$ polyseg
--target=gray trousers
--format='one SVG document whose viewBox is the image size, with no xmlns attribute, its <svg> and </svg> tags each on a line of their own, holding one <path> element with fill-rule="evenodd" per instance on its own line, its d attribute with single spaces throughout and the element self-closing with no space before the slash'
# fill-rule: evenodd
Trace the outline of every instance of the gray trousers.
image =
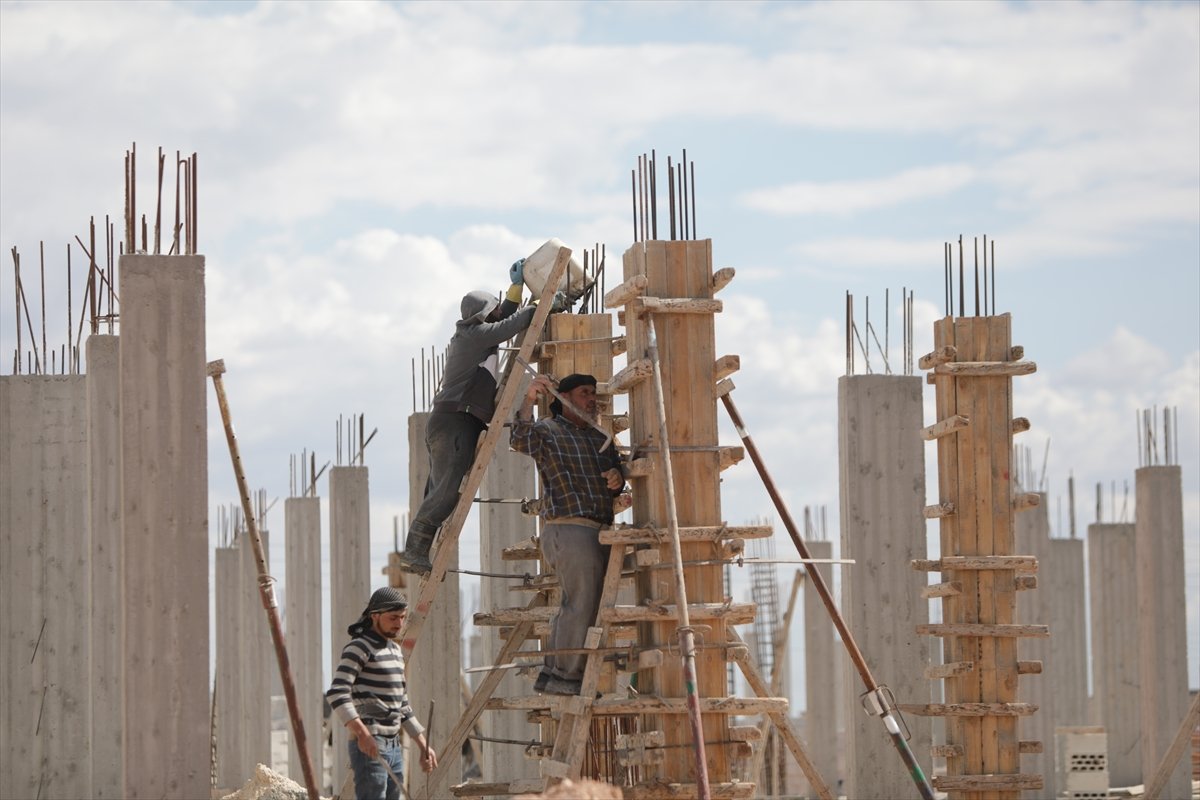
<svg viewBox="0 0 1200 800">
<path fill-rule="evenodd" d="M 431 541 L 441 525 L 452 512 L 459 499 L 461 482 L 473 463 L 478 440 L 485 426 L 479 419 L 467 413 L 434 411 L 429 418 L 426 433 L 426 443 L 429 455 L 430 470 L 422 503 L 410 522 L 409 537 L 424 536 Z"/>
<path fill-rule="evenodd" d="M 599 530 L 584 525 L 549 523 L 543 527 L 541 538 L 542 554 L 559 580 L 561 607 L 551 620 L 547 649 L 580 648 L 584 645 L 588 628 L 595 624 L 610 547 L 599 544 Z M 544 658 L 545 671 L 558 678 L 577 681 L 582 678 L 587 656 L 582 654 L 549 655 Z"/>
</svg>

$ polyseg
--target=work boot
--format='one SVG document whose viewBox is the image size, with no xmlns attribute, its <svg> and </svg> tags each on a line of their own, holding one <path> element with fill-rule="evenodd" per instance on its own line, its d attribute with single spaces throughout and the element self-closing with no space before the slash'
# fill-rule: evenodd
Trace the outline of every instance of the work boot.
<svg viewBox="0 0 1200 800">
<path fill-rule="evenodd" d="M 432 564 L 429 558 L 429 553 L 434 538 L 432 534 L 412 530 L 407 538 L 405 550 L 399 555 L 399 565 L 402 571 L 424 577 L 429 575 L 432 569 Z"/>
</svg>

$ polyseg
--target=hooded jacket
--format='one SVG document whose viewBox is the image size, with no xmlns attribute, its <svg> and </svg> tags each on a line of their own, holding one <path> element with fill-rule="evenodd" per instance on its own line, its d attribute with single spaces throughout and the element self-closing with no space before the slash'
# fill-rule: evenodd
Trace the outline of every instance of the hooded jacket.
<svg viewBox="0 0 1200 800">
<path fill-rule="evenodd" d="M 461 318 L 448 346 L 441 387 L 434 397 L 435 411 L 455 411 L 469 413 L 487 424 L 494 413 L 497 384 L 499 346 L 529 326 L 535 311 L 533 304 L 518 310 L 518 303 L 506 299 L 502 303 L 494 296 L 482 291 L 473 291 L 463 297 L 460 308 Z M 495 322 L 484 321 L 500 303 L 500 320 Z"/>
</svg>

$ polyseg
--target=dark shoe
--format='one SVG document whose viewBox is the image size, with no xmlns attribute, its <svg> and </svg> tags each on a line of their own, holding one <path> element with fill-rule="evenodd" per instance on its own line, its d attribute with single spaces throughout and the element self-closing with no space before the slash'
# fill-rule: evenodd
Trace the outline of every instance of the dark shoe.
<svg viewBox="0 0 1200 800">
<path fill-rule="evenodd" d="M 432 564 L 428 557 L 428 553 L 410 553 L 407 549 L 399 555 L 399 566 L 402 571 L 424 577 L 428 576 L 431 572 L 432 568 Z"/>
<path fill-rule="evenodd" d="M 533 686 L 533 690 L 537 693 L 543 693 L 549 680 L 553 677 L 550 674 L 543 670 L 538 675 Z"/>
<path fill-rule="evenodd" d="M 550 676 L 545 686 L 544 691 L 545 694 L 568 696 L 576 696 L 580 694 L 582 681 L 566 679 Z"/>
</svg>

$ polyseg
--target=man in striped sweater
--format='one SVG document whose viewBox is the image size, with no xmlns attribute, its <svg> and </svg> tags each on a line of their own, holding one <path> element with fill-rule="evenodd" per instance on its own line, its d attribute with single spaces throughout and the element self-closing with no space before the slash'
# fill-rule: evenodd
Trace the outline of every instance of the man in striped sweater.
<svg viewBox="0 0 1200 800">
<path fill-rule="evenodd" d="M 347 629 L 351 639 L 344 649 L 326 697 L 333 711 L 347 728 L 350 735 L 348 747 L 355 784 L 355 800 L 399 800 L 401 789 L 387 769 L 402 779 L 403 751 L 399 736 L 401 727 L 412 736 L 422 752 L 421 768 L 430 773 L 437 765 L 436 753 L 427 746 L 423 729 L 407 697 L 402 650 L 392 638 L 399 634 L 406 615 L 407 601 L 398 589 L 385 587 L 375 591 L 359 619 Z"/>
</svg>

